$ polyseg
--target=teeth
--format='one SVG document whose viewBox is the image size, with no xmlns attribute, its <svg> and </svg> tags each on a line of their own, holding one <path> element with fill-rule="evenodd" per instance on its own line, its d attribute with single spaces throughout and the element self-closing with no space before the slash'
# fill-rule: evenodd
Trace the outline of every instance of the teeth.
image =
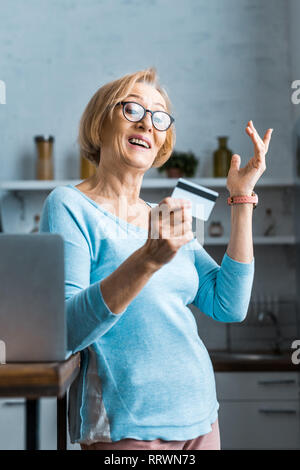
<svg viewBox="0 0 300 470">
<path fill-rule="evenodd" d="M 139 139 L 133 138 L 128 140 L 130 141 L 128 142 L 132 143 L 136 143 L 142 145 L 147 148 L 150 148 L 148 144 L 144 141 Z"/>
</svg>

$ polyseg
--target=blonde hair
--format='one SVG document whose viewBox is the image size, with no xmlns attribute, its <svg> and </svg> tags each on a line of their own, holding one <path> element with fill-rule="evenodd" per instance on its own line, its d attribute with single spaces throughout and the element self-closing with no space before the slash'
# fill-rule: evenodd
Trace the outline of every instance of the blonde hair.
<svg viewBox="0 0 300 470">
<path fill-rule="evenodd" d="M 141 82 L 149 84 L 155 87 L 161 94 L 165 100 L 168 112 L 171 113 L 171 103 L 166 91 L 159 83 L 156 68 L 153 67 L 131 74 L 126 75 L 121 78 L 106 84 L 99 89 L 90 100 L 84 111 L 80 121 L 79 130 L 78 141 L 80 149 L 80 155 L 90 161 L 96 166 L 99 165 L 101 150 L 101 140 L 100 138 L 103 125 L 106 118 L 112 119 L 113 111 L 117 103 L 124 100 L 137 82 Z M 175 143 L 175 129 L 173 124 L 166 132 L 166 138 L 151 167 L 160 167 L 168 160 L 172 153 Z"/>
</svg>

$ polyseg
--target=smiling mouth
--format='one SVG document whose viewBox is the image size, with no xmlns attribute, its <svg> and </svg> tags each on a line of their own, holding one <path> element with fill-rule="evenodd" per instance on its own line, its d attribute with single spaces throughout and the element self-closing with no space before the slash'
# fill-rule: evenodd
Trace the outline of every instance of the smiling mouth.
<svg viewBox="0 0 300 470">
<path fill-rule="evenodd" d="M 149 150 L 150 148 L 144 141 L 142 144 L 140 140 L 138 143 L 137 139 L 129 139 L 128 142 L 129 145 L 133 147 L 145 150 Z"/>
</svg>

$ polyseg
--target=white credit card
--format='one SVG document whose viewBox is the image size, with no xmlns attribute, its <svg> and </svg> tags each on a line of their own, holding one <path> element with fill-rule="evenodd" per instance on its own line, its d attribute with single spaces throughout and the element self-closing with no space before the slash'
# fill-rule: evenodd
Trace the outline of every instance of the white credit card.
<svg viewBox="0 0 300 470">
<path fill-rule="evenodd" d="M 189 200 L 192 204 L 191 212 L 192 216 L 202 220 L 207 221 L 209 217 L 217 199 L 220 194 L 210 189 L 192 182 L 186 180 L 181 177 L 177 182 L 176 186 L 173 191 L 171 197 Z"/>
</svg>

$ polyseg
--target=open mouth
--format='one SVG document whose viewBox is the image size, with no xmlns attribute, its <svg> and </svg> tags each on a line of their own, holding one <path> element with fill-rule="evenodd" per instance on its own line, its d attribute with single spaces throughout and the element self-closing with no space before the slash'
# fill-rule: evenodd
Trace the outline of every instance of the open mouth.
<svg viewBox="0 0 300 470">
<path fill-rule="evenodd" d="M 146 150 L 151 148 L 150 147 L 149 144 L 145 141 L 140 139 L 134 138 L 129 138 L 128 141 L 128 143 L 132 146 L 141 148 Z"/>
</svg>

